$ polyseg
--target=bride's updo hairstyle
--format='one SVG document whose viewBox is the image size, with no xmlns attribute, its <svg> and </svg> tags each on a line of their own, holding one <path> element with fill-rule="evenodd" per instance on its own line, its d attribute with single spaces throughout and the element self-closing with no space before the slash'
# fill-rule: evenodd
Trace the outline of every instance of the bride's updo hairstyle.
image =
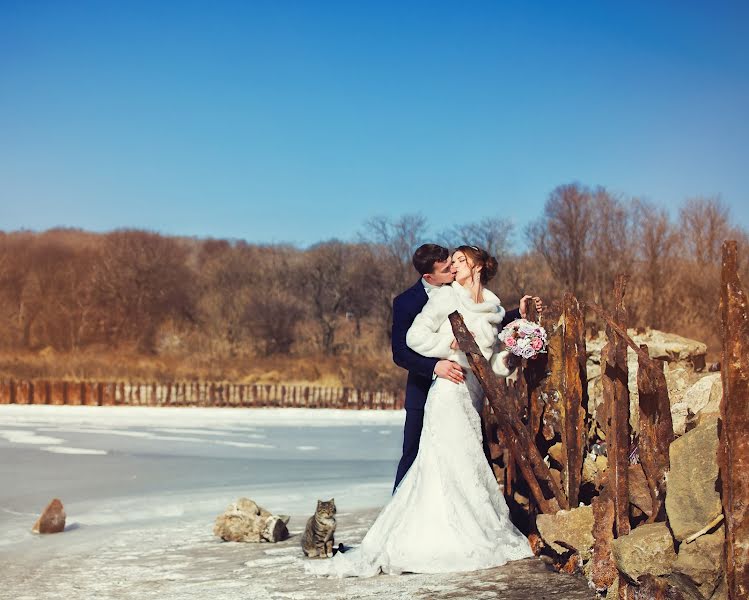
<svg viewBox="0 0 749 600">
<path fill-rule="evenodd" d="M 461 251 L 473 265 L 481 267 L 480 276 L 480 281 L 482 285 L 486 285 L 496 274 L 498 269 L 498 263 L 496 259 L 490 255 L 484 250 L 476 246 L 462 245 L 456 248 L 456 251 Z"/>
</svg>

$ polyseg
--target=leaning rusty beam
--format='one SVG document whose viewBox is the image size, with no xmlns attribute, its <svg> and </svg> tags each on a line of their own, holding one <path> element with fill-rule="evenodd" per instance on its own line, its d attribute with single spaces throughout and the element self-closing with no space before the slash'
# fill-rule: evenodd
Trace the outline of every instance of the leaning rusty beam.
<svg viewBox="0 0 749 600">
<path fill-rule="evenodd" d="M 652 502 L 652 511 L 647 522 L 653 522 L 662 516 L 665 508 L 666 476 L 670 468 L 669 447 L 674 438 L 674 434 L 667 386 L 663 370 L 663 362 L 645 359 L 639 354 L 638 363 L 637 384 L 639 392 L 639 420 L 640 426 L 639 449 L 640 460 L 647 480 Z M 647 353 L 647 346 L 642 344 L 641 349 Z"/>
<path fill-rule="evenodd" d="M 569 505 L 561 490 L 552 479 L 549 469 L 522 421 L 518 418 L 516 410 L 503 401 L 498 379 L 491 369 L 490 365 L 479 349 L 472 335 L 468 330 L 461 315 L 456 311 L 449 315 L 454 335 L 460 348 L 467 356 L 470 366 L 478 379 L 491 405 L 504 438 L 512 451 L 513 457 L 521 471 L 541 511 L 545 513 L 555 513 L 559 507 L 568 509 Z M 552 493 L 556 502 L 546 499 L 540 487 L 539 480 L 543 481 Z"/>
<path fill-rule="evenodd" d="M 608 425 L 606 434 L 609 464 L 609 479 L 615 511 L 616 534 L 617 538 L 630 532 L 629 515 L 628 472 L 629 456 L 629 394 L 627 385 L 628 377 L 626 342 L 607 324 L 606 332 L 609 340 L 602 350 L 602 382 L 604 401 L 607 405 Z M 614 285 L 614 297 L 615 301 L 614 320 L 618 326 L 626 331 L 627 313 L 623 300 L 626 288 L 627 280 L 626 276 L 618 275 Z"/>
<path fill-rule="evenodd" d="M 720 411 L 721 415 L 720 439 L 718 454 L 720 477 L 722 484 L 722 500 L 726 523 L 726 576 L 729 600 L 749 599 L 749 312 L 746 296 L 738 276 L 737 257 L 737 242 L 727 240 L 723 245 L 720 306 L 722 329 L 722 351 L 721 374 L 723 389 Z"/>
<path fill-rule="evenodd" d="M 614 317 L 608 314 L 602 307 L 595 303 L 591 302 L 585 302 L 582 306 L 593 311 L 606 323 L 607 329 L 609 328 L 615 333 L 637 354 L 639 358 L 649 359 L 650 358 L 647 352 L 640 348 L 628 334 L 626 328 L 617 323 Z"/>
</svg>

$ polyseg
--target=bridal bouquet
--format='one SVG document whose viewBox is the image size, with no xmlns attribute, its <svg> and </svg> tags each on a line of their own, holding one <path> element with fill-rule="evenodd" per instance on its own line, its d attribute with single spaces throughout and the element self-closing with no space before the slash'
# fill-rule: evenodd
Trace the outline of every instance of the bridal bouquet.
<svg viewBox="0 0 749 600">
<path fill-rule="evenodd" d="M 537 324 L 524 319 L 516 319 L 507 325 L 499 334 L 499 338 L 511 353 L 522 358 L 530 359 L 535 358 L 541 353 L 546 352 L 547 342 L 547 334 L 544 328 Z"/>
</svg>

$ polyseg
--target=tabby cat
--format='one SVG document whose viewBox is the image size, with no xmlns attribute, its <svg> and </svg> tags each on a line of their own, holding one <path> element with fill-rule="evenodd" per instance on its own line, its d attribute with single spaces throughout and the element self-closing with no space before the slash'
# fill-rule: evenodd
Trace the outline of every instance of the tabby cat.
<svg viewBox="0 0 749 600">
<path fill-rule="evenodd" d="M 322 557 L 333 557 L 334 534 L 336 526 L 336 518 L 335 520 L 336 508 L 334 498 L 329 501 L 322 501 L 318 500 L 316 510 L 314 515 L 308 519 L 301 543 L 305 555 L 311 558 Z"/>
</svg>

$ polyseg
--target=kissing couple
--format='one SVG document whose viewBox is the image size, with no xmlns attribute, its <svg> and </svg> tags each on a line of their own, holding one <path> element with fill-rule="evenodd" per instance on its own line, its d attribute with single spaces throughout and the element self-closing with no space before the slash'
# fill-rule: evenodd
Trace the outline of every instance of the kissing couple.
<svg viewBox="0 0 749 600">
<path fill-rule="evenodd" d="M 497 296 L 485 287 L 497 273 L 498 261 L 478 246 L 462 245 L 450 255 L 448 249 L 432 243 L 420 246 L 413 255 L 413 263 L 422 278 L 393 300 L 392 350 L 395 363 L 408 370 L 403 455 L 398 466 L 393 494 L 357 548 L 337 553 L 332 559 L 307 563 L 304 568 L 313 574 L 368 577 L 380 573 L 399 574 L 404 572 L 425 573 L 469 571 L 493 567 L 533 555 L 527 539 L 511 522 L 507 504 L 483 452 L 480 413 L 484 403 L 484 392 L 457 345 L 448 316 L 457 309 L 497 376 L 509 376 L 508 351 L 500 351 L 498 333 L 503 325 L 523 315 L 520 310 L 506 312 Z M 536 306 L 540 309 L 541 301 L 535 297 Z"/>
</svg>

